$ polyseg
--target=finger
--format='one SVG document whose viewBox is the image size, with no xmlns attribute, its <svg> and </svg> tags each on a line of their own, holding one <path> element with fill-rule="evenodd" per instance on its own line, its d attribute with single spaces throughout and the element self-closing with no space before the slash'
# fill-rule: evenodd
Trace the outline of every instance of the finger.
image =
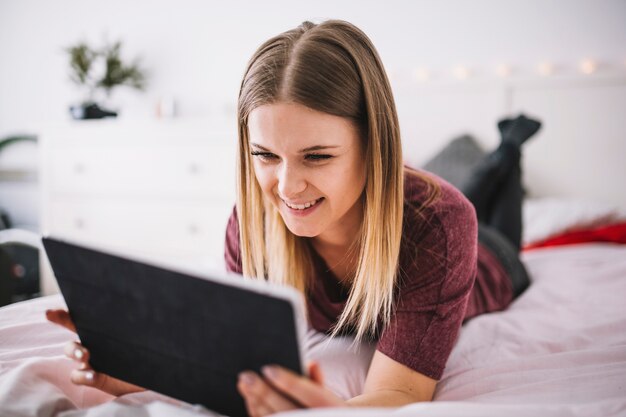
<svg viewBox="0 0 626 417">
<path fill-rule="evenodd" d="M 101 373 L 95 371 L 89 367 L 86 368 L 73 370 L 70 376 L 71 381 L 75 384 L 89 386 L 116 396 L 133 391 L 121 389 L 114 384 L 109 383 L 110 379 L 108 375 Z"/>
<path fill-rule="evenodd" d="M 246 408 L 247 412 L 250 417 L 261 417 L 273 414 L 274 412 L 264 405 L 258 402 L 253 399 L 244 396 Z"/>
<path fill-rule="evenodd" d="M 308 364 L 309 374 L 310 379 L 322 386 L 324 385 L 324 378 L 322 373 L 321 368 L 317 362 L 313 362 L 313 361 Z"/>
<path fill-rule="evenodd" d="M 256 374 L 252 372 L 242 372 L 239 377 L 238 386 L 250 401 L 252 403 L 258 406 L 262 406 L 268 408 L 273 412 L 300 408 L 293 402 L 286 398 L 272 387 L 265 381 Z"/>
<path fill-rule="evenodd" d="M 251 406 L 247 408 L 248 414 L 251 417 L 263 417 L 275 414 L 275 412 L 262 405 L 258 405 Z"/>
<path fill-rule="evenodd" d="M 317 383 L 309 379 L 296 374 L 289 370 L 276 366 L 266 366 L 262 368 L 263 375 L 269 380 L 272 385 L 298 403 L 306 407 L 342 406 L 345 405 L 344 401 Z"/>
<path fill-rule="evenodd" d="M 70 380 L 75 384 L 80 385 L 84 385 L 92 387 L 112 395 L 117 396 L 146 390 L 144 388 L 113 378 L 106 374 L 95 371 L 87 365 L 84 369 L 77 369 L 72 371 L 70 375 Z"/>
<path fill-rule="evenodd" d="M 269 408 L 260 402 L 256 395 L 250 392 L 242 383 L 243 382 L 238 382 L 237 387 L 238 390 L 244 399 L 247 412 L 250 417 L 259 417 L 271 414 L 273 412 Z"/>
<path fill-rule="evenodd" d="M 73 383 L 77 385 L 83 385 L 95 387 L 101 386 L 103 385 L 102 378 L 102 374 L 97 373 L 93 369 L 87 368 L 89 369 L 76 369 L 71 372 L 70 378 Z"/>
<path fill-rule="evenodd" d="M 45 314 L 47 319 L 52 322 L 61 326 L 75 333 L 76 333 L 76 328 L 72 320 L 68 311 L 60 309 L 54 310 L 46 310 Z"/>
<path fill-rule="evenodd" d="M 266 409 L 273 413 L 273 412 L 297 409 L 300 407 L 277 391 L 270 385 L 256 374 L 252 372 L 242 372 L 239 377 L 238 384 L 239 389 L 250 404 L 257 412 L 261 409 Z"/>
<path fill-rule="evenodd" d="M 64 347 L 64 352 L 66 356 L 83 364 L 88 364 L 89 358 L 89 351 L 85 348 L 78 342 L 72 341 L 67 343 Z"/>
</svg>

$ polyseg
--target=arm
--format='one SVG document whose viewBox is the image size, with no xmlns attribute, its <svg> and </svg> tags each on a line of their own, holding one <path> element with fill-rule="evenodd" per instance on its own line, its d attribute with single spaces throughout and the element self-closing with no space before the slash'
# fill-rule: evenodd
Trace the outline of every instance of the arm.
<svg viewBox="0 0 626 417">
<path fill-rule="evenodd" d="M 432 400 L 437 381 L 411 369 L 399 363 L 380 352 L 375 351 L 366 380 L 363 394 L 346 401 L 349 406 L 400 406 L 416 402 Z"/>
<path fill-rule="evenodd" d="M 380 338 L 367 376 L 363 394 L 345 401 L 324 388 L 322 378 L 316 378 L 311 371 L 311 380 L 282 369 L 276 377 L 246 373 L 252 379 L 247 382 L 242 378 L 238 386 L 252 416 L 262 416 L 283 410 L 306 407 L 337 407 L 348 406 L 397 407 L 416 402 L 432 400 L 437 381 L 441 376 L 461 326 L 476 273 L 476 220 L 472 207 L 462 201 L 445 204 L 442 211 L 428 217 L 426 221 L 417 217 L 413 223 L 418 226 L 408 231 L 407 242 L 401 255 L 402 285 L 392 319 L 386 326 Z"/>
<path fill-rule="evenodd" d="M 272 366 L 264 368 L 262 376 L 249 371 L 242 373 L 238 385 L 239 392 L 244 397 L 249 414 L 253 417 L 265 416 L 276 412 L 300 408 L 323 407 L 397 407 L 421 401 L 431 401 L 437 381 L 412 370 L 377 351 L 374 356 L 368 374 L 363 394 L 345 402 L 323 387 L 323 378 L 318 365 L 314 363 L 310 365 L 310 378 L 300 376 L 282 368 Z M 270 367 L 274 372 L 268 372 Z"/>
</svg>

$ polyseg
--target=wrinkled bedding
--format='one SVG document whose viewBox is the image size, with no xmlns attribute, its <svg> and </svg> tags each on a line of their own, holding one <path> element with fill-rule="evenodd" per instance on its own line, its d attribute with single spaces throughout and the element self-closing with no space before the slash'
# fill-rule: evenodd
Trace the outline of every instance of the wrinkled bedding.
<svg viewBox="0 0 626 417">
<path fill-rule="evenodd" d="M 535 415 L 560 417 L 573 416 L 626 416 L 626 245 L 601 244 L 595 243 L 532 250 L 523 253 L 522 258 L 531 275 L 533 285 L 505 311 L 479 316 L 465 324 L 431 403 L 418 403 L 392 409 L 317 409 L 283 413 L 279 415 L 336 416 L 522 416 Z M 62 297 L 56 295 L 19 303 L 0 309 L 0 416 L 116 416 L 149 417 L 215 415 L 204 408 L 187 404 L 150 392 L 134 394 L 115 398 L 91 388 L 75 386 L 69 380 L 69 373 L 75 365 L 63 356 L 63 345 L 74 337 L 72 333 L 44 321 L 44 311 L 48 308 L 63 307 Z M 320 361 L 330 388 L 343 397 L 357 395 L 362 388 L 373 346 L 364 346 L 357 352 L 349 351 L 349 340 L 341 340 L 329 346 L 321 336 L 310 332 L 306 343 L 307 357 Z"/>
</svg>

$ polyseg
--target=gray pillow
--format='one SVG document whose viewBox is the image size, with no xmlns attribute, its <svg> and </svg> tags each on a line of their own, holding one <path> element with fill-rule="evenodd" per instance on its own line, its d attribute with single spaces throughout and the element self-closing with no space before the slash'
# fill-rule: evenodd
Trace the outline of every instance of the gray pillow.
<svg viewBox="0 0 626 417">
<path fill-rule="evenodd" d="M 423 169 L 433 173 L 441 177 L 449 182 L 460 190 L 475 166 L 482 160 L 486 153 L 478 144 L 472 136 L 468 135 L 464 135 L 454 139 L 450 142 L 432 158 L 424 164 Z"/>
</svg>

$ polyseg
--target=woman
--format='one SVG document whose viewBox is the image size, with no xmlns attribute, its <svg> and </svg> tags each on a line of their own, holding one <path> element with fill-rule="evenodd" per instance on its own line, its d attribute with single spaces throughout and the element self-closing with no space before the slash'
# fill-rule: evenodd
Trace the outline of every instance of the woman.
<svg viewBox="0 0 626 417">
<path fill-rule="evenodd" d="M 308 379 L 274 366 L 265 367 L 262 375 L 243 371 L 237 386 L 252 416 L 260 416 L 291 408 L 337 406 L 399 406 L 414 402 L 431 400 L 463 321 L 478 314 L 504 309 L 529 283 L 514 246 L 519 246 L 521 194 L 519 183 L 519 146 L 539 128 L 539 123 L 522 117 L 500 122 L 504 142 L 469 179 L 465 190 L 469 198 L 435 175 L 403 167 L 397 115 L 391 89 L 377 53 L 365 34 L 349 23 L 332 20 L 316 25 L 309 22 L 266 41 L 251 58 L 241 85 L 238 110 L 239 128 L 238 192 L 236 209 L 228 222 L 225 255 L 228 270 L 293 286 L 305 294 L 310 327 L 330 338 L 351 334 L 357 342 L 371 341 L 376 345 L 362 393 L 346 400 L 325 388 L 318 363 L 310 364 Z M 82 364 L 72 375 L 73 382 L 92 385 L 117 395 L 141 389 L 90 370 L 87 351 L 78 342 L 68 345 L 67 354 Z M 73 328 L 66 311 L 48 312 L 49 320 Z M 477 217 L 486 224 L 478 229 Z M 490 225 L 503 228 L 504 236 Z"/>
</svg>

